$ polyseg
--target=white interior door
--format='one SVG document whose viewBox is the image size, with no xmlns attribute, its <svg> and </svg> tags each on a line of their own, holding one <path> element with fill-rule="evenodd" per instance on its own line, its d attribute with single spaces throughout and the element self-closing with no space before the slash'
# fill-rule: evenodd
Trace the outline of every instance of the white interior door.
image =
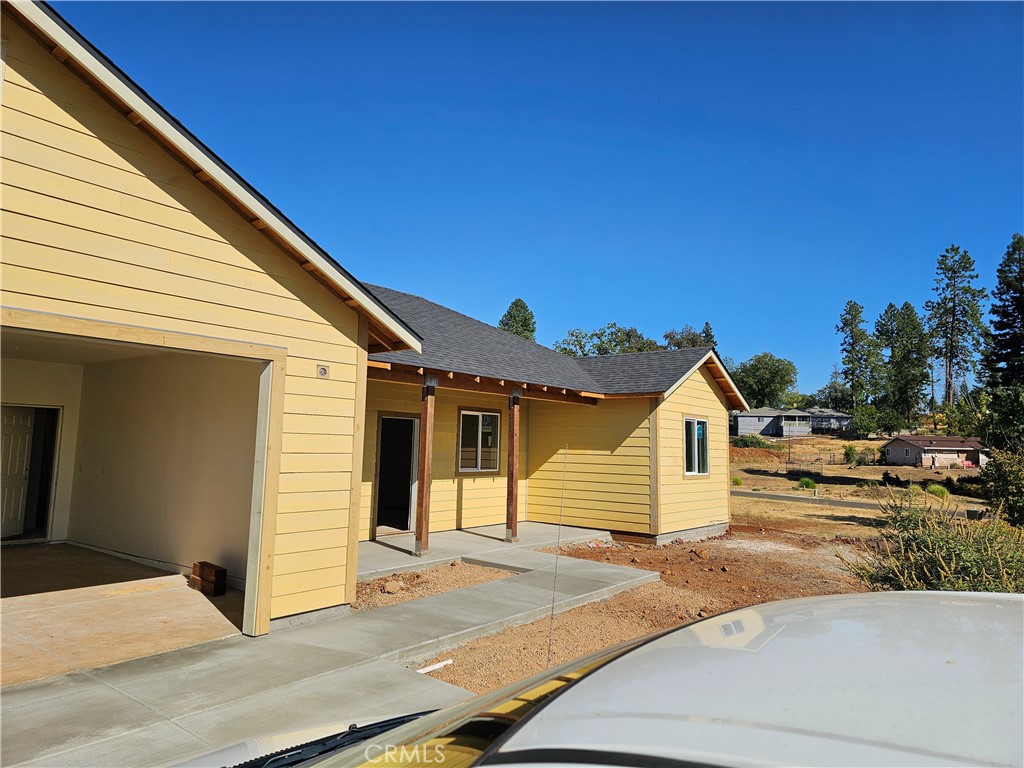
<svg viewBox="0 0 1024 768">
<path fill-rule="evenodd" d="M 25 509 L 28 489 L 34 410 L 30 408 L 3 406 L 0 421 L 0 481 L 2 485 L 2 523 L 0 527 L 0 536 L 6 537 L 24 533 Z"/>
</svg>

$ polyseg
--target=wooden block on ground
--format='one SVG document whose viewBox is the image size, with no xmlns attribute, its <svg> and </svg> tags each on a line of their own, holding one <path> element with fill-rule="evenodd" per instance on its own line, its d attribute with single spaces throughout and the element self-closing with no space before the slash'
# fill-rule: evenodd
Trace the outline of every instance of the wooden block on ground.
<svg viewBox="0 0 1024 768">
<path fill-rule="evenodd" d="M 188 583 L 189 587 L 195 590 L 200 591 L 203 595 L 215 597 L 223 596 L 226 592 L 226 582 L 214 582 L 203 579 L 196 575 L 191 575 L 188 579 Z"/>
<path fill-rule="evenodd" d="M 227 572 L 225 568 L 206 561 L 198 561 L 193 563 L 192 574 L 206 581 L 218 583 L 226 583 Z"/>
</svg>

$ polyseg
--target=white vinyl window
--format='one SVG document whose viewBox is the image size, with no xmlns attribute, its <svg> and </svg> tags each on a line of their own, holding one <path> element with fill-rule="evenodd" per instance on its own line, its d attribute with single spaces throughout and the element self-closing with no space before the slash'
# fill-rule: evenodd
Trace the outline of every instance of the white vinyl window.
<svg viewBox="0 0 1024 768">
<path fill-rule="evenodd" d="M 459 472 L 487 471 L 497 471 L 499 467 L 499 443 L 500 413 L 462 410 L 460 415 L 459 460 Z"/>
<path fill-rule="evenodd" d="M 685 475 L 708 475 L 708 425 L 707 420 L 686 418 L 684 422 L 684 451 Z"/>
<path fill-rule="evenodd" d="M 887 447 L 886 449 L 885 447 L 885 455 L 886 457 L 890 457 L 891 455 L 891 448 Z"/>
</svg>

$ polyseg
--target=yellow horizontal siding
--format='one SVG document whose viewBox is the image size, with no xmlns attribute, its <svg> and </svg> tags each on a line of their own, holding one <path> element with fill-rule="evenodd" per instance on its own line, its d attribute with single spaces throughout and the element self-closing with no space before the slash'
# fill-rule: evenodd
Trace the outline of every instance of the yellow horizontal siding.
<svg viewBox="0 0 1024 768">
<path fill-rule="evenodd" d="M 300 551 L 291 553 L 275 553 L 274 574 L 288 574 L 312 571 L 338 566 L 346 561 L 347 551 L 345 547 L 326 547 L 322 549 Z"/>
<path fill-rule="evenodd" d="M 508 425 L 507 398 L 495 395 L 438 389 L 436 394 L 430 516 L 430 531 L 437 531 L 505 523 L 507 502 L 507 431 Z M 382 413 L 419 414 L 421 405 L 420 387 L 370 380 L 367 389 L 366 437 L 364 448 L 359 539 L 369 539 L 375 498 L 373 484 L 376 470 L 378 417 Z M 456 471 L 456 451 L 459 407 L 499 411 L 501 415 L 499 438 L 499 469 L 498 473 L 461 474 Z M 520 466 L 520 519 L 525 519 L 527 487 L 525 477 L 526 420 L 521 413 L 520 422 L 521 457 Z"/>
<path fill-rule="evenodd" d="M 651 529 L 649 404 L 647 398 L 600 401 L 597 406 L 589 407 L 542 402 L 530 403 L 529 494 L 528 517 L 533 520 L 649 534 Z"/>
<path fill-rule="evenodd" d="M 281 462 L 277 515 L 272 617 L 339 604 L 344 600 L 355 423 L 356 380 L 365 373 L 357 368 L 358 320 L 356 314 L 234 211 L 148 136 L 121 115 L 4 14 L 7 49 L 0 128 L 2 132 L 2 287 L 5 306 L 114 324 L 146 327 L 168 332 L 228 339 L 287 350 L 283 429 L 280 436 Z M 330 365 L 329 379 L 316 379 L 317 363 Z"/>
<path fill-rule="evenodd" d="M 274 596 L 271 601 L 271 612 L 274 617 L 286 616 L 315 610 L 328 606 L 341 605 L 345 599 L 345 591 L 343 586 L 332 586 L 325 588 L 278 596 Z M 344 578 L 344 572 L 339 576 Z"/>
<path fill-rule="evenodd" d="M 728 433 L 728 404 L 720 389 L 703 367 L 692 376 L 658 407 L 659 531 L 666 533 L 725 522 L 729 520 Z M 708 423 L 709 449 L 709 474 L 705 476 L 686 475 L 684 471 L 684 420 L 688 417 L 707 419 Z"/>
</svg>

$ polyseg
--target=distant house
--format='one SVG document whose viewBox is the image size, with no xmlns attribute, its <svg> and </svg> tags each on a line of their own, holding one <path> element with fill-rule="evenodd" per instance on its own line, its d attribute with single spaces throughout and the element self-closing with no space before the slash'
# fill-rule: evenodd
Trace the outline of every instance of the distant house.
<svg viewBox="0 0 1024 768">
<path fill-rule="evenodd" d="M 938 468 L 982 466 L 988 458 L 982 452 L 982 446 L 977 439 L 957 436 L 925 435 L 898 435 L 889 440 L 883 447 L 885 463 L 889 465 L 900 465 Z"/>
<path fill-rule="evenodd" d="M 804 409 L 810 416 L 811 432 L 817 434 L 834 434 L 846 432 L 852 430 L 852 415 L 847 413 L 827 408 L 813 407 Z"/>
<path fill-rule="evenodd" d="M 749 434 L 782 437 L 809 435 L 812 431 L 811 414 L 803 410 L 793 409 L 780 410 L 772 408 L 762 407 L 743 413 L 734 413 L 733 435 L 745 435 Z"/>
</svg>

